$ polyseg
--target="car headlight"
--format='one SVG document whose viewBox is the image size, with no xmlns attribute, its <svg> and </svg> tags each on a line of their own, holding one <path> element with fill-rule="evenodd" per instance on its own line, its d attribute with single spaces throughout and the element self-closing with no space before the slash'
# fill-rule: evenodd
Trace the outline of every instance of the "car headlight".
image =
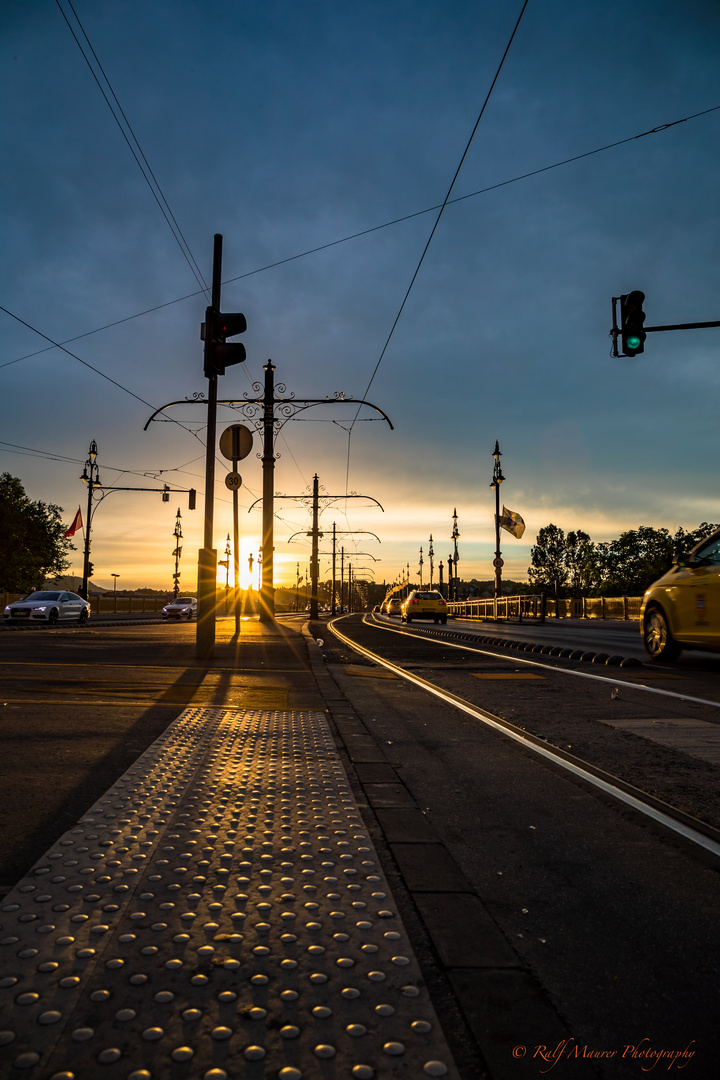
<svg viewBox="0 0 720 1080">
<path fill-rule="evenodd" d="M 33 611 L 40 612 L 45 612 L 47 609 L 47 605 L 42 605 L 44 606 L 36 606 Z"/>
</svg>

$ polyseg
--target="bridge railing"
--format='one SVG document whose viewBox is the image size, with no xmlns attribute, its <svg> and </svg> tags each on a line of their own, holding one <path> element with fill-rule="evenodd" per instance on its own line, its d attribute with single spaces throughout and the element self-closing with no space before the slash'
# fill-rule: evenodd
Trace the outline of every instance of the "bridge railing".
<svg viewBox="0 0 720 1080">
<path fill-rule="evenodd" d="M 573 618 L 619 620 L 639 620 L 642 597 L 605 597 L 557 598 L 537 593 L 537 595 L 505 596 L 498 598 L 471 599 L 449 602 L 447 606 L 448 613 L 459 618 L 482 620 L 523 619 L 542 622 L 547 618 Z"/>
</svg>

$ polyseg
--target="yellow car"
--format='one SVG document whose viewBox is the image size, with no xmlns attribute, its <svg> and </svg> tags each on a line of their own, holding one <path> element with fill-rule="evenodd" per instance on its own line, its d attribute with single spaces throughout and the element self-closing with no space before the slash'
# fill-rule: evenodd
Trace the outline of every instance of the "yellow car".
<svg viewBox="0 0 720 1080">
<path fill-rule="evenodd" d="M 683 649 L 699 649 L 720 651 L 720 529 L 676 561 L 668 572 L 650 587 L 644 594 L 640 617 L 641 632 L 645 649 L 654 661 L 673 661 Z"/>
<path fill-rule="evenodd" d="M 412 590 L 402 605 L 401 611 L 402 621 L 410 624 L 415 618 L 432 618 L 435 623 L 447 623 L 447 613 L 446 602 L 438 591 L 430 591 Z"/>
</svg>

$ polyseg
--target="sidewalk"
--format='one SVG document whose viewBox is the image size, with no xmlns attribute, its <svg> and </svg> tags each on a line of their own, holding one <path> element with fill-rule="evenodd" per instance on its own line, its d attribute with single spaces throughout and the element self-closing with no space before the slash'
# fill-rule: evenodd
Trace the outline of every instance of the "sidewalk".
<svg viewBox="0 0 720 1080">
<path fill-rule="evenodd" d="M 318 644 L 283 626 L 243 622 L 239 642 L 232 635 L 232 623 L 219 622 L 212 707 L 189 706 L 110 789 L 48 851 L 0 904 L 0 1058 L 2 1075 L 61 1080 L 180 1078 L 277 1077 L 283 1080 L 441 1076 L 459 1077 L 433 1008 L 425 982 L 333 738 L 329 717 L 351 723 L 351 711 L 323 667 Z M 240 667 L 252 672 L 252 689 L 233 694 L 231 673 Z"/>
</svg>

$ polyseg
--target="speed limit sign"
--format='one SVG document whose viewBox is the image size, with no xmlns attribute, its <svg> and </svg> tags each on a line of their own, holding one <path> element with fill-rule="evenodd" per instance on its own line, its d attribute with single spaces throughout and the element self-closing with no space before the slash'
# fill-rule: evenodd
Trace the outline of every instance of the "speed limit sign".
<svg viewBox="0 0 720 1080">
<path fill-rule="evenodd" d="M 228 489 L 233 490 L 238 490 L 242 484 L 242 479 L 239 473 L 235 472 L 229 472 L 225 478 L 225 484 Z"/>
</svg>

